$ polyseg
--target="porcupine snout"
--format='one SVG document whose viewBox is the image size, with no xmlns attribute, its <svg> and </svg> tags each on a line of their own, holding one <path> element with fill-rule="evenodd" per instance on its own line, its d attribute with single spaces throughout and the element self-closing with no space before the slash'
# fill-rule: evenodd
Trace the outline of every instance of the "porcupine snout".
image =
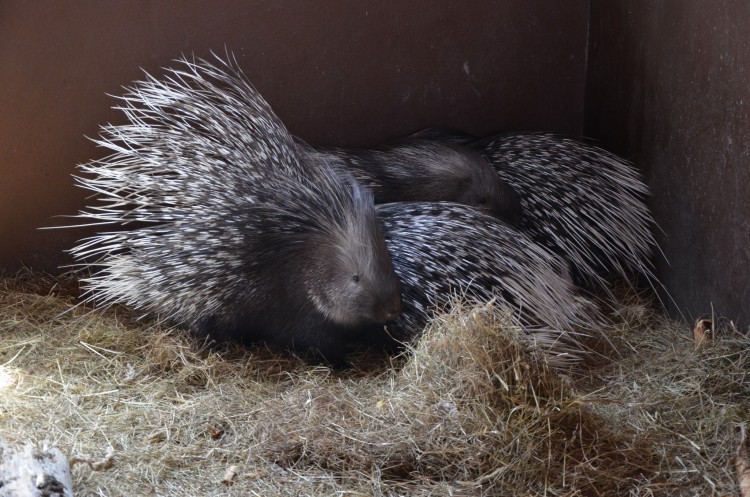
<svg viewBox="0 0 750 497">
<path fill-rule="evenodd" d="M 400 315 L 402 308 L 402 303 L 400 286 L 397 279 L 394 279 L 396 285 L 391 284 L 387 288 L 379 289 L 378 294 L 375 299 L 375 306 L 373 310 L 373 315 L 377 318 L 376 322 L 386 322 L 394 320 Z"/>
</svg>

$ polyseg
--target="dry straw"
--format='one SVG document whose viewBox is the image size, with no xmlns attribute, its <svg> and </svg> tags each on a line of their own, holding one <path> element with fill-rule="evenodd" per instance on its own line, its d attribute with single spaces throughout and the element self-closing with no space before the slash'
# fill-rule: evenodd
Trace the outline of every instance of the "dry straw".
<svg viewBox="0 0 750 497">
<path fill-rule="evenodd" d="M 737 445 L 736 425 L 750 418 L 750 339 L 731 330 L 716 332 L 712 342 L 696 349 L 688 329 L 656 314 L 641 298 L 610 304 L 617 321 L 605 332 L 618 352 L 602 349 L 596 360 L 563 374 L 548 368 L 544 355 L 531 349 L 522 332 L 488 308 L 457 310 L 432 322 L 422 339 L 402 358 L 392 361 L 363 353 L 355 370 L 337 373 L 261 349 L 209 348 L 180 331 L 142 324 L 119 308 L 96 314 L 80 308 L 65 312 L 73 302 L 64 289 L 36 274 L 1 280 L 0 303 L 0 436 L 10 444 L 49 441 L 73 459 L 74 486 L 78 496 L 417 495 L 545 495 L 549 496 L 640 495 L 735 495 L 732 455 Z"/>
</svg>

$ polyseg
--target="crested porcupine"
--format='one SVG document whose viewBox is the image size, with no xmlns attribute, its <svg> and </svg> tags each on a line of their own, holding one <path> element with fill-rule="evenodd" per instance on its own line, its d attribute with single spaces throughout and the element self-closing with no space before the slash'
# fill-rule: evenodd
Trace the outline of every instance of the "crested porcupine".
<svg viewBox="0 0 750 497">
<path fill-rule="evenodd" d="M 469 146 L 482 153 L 496 169 L 501 178 L 520 192 L 523 209 L 521 226 L 533 239 L 566 258 L 583 282 L 603 285 L 601 271 L 612 271 L 627 278 L 631 270 L 646 276 L 652 283 L 656 281 L 651 260 L 652 252 L 656 245 L 652 231 L 655 223 L 644 201 L 649 192 L 639 173 L 629 162 L 599 147 L 581 140 L 545 133 L 517 133 L 496 136 L 472 142 Z"/>
<path fill-rule="evenodd" d="M 386 241 L 397 274 L 401 280 L 403 308 L 400 317 L 386 325 L 389 335 L 396 341 L 411 341 L 418 337 L 430 317 L 457 297 L 481 304 L 496 298 L 496 306 L 511 311 L 519 324 L 527 328 L 531 337 L 559 364 L 575 360 L 585 353 L 576 330 L 594 332 L 600 318 L 596 310 L 587 307 L 585 301 L 575 296 L 571 284 L 559 275 L 562 270 L 560 259 L 512 227 L 495 218 L 470 207 L 448 202 L 429 203 L 394 203 L 377 206 L 378 215 L 384 226 Z"/>
<path fill-rule="evenodd" d="M 368 149 L 334 148 L 319 148 L 313 152 L 345 171 L 351 172 L 359 183 L 372 190 L 377 204 L 406 201 L 449 201 L 464 204 L 485 210 L 499 218 L 515 224 L 520 222 L 521 204 L 519 195 L 507 184 L 501 180 L 487 161 L 478 153 L 446 143 L 423 139 L 403 139 L 391 143 Z"/>
<path fill-rule="evenodd" d="M 465 147 L 483 155 L 496 170 L 498 175 L 520 195 L 521 209 L 521 229 L 539 243 L 544 245 L 570 262 L 581 283 L 593 283 L 605 287 L 601 271 L 612 271 L 626 277 L 631 270 L 645 275 L 652 283 L 656 283 L 650 258 L 656 245 L 652 232 L 655 224 L 644 202 L 648 189 L 637 170 L 625 160 L 586 141 L 548 133 L 508 133 L 477 139 L 466 133 L 450 129 L 429 128 L 411 135 L 411 139 L 435 140 Z"/>
<path fill-rule="evenodd" d="M 94 271 L 83 283 L 87 300 L 107 305 L 119 302 L 223 340 L 261 341 L 315 355 L 337 365 L 344 363 L 344 347 L 352 332 L 395 318 L 400 309 L 400 284 L 394 272 L 370 193 L 360 188 L 351 177 L 341 176 L 322 161 L 307 162 L 283 124 L 235 64 L 218 58 L 220 65 L 184 59 L 159 80 L 147 74 L 144 81 L 134 83 L 120 99 L 128 124 L 103 126 L 97 144 L 114 152 L 110 156 L 79 166 L 86 176 L 77 177 L 77 184 L 96 193 L 100 203 L 77 215 L 96 224 L 119 226 L 125 230 L 106 232 L 80 242 L 71 252 L 81 265 Z"/>
</svg>

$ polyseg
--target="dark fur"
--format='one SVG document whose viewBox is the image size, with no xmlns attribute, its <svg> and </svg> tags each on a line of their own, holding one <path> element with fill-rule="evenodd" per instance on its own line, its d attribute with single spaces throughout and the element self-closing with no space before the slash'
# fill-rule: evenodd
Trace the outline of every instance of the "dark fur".
<svg viewBox="0 0 750 497">
<path fill-rule="evenodd" d="M 253 288 L 253 293 L 237 292 L 221 307 L 219 312 L 196 323 L 200 331 L 222 340 L 236 340 L 247 343 L 261 341 L 273 346 L 288 348 L 310 358 L 324 360 L 336 366 L 345 366 L 347 346 L 362 333 L 384 329 L 382 324 L 395 318 L 400 311 L 400 283 L 393 275 L 393 268 L 385 246 L 381 228 L 374 215 L 371 199 L 353 186 L 354 195 L 362 195 L 362 202 L 354 205 L 357 210 L 352 219 L 359 224 L 356 236 L 331 237 L 326 233 L 300 231 L 278 232 L 276 223 L 301 227 L 294 219 L 295 212 L 283 217 L 276 207 L 266 212 L 256 211 L 269 224 L 256 231 L 256 249 L 248 253 L 244 269 Z M 362 239 L 372 243 L 361 245 Z M 356 274 L 358 281 L 352 281 Z"/>
<path fill-rule="evenodd" d="M 343 366 L 348 345 L 366 331 L 382 329 L 382 324 L 397 317 L 401 309 L 400 286 L 386 249 L 381 227 L 377 220 L 370 195 L 351 184 L 351 229 L 336 235 L 318 231 L 319 227 L 306 225 L 297 212 L 283 212 L 276 206 L 266 212 L 259 210 L 253 212 L 265 221 L 253 229 L 254 249 L 246 253 L 243 269 L 254 292 L 237 291 L 222 307 L 219 312 L 197 322 L 199 330 L 221 340 L 237 340 L 245 343 L 259 341 L 275 346 L 288 348 L 309 358 L 328 362 L 336 366 Z M 309 207 L 315 211 L 315 203 L 308 203 Z M 347 221 L 342 219 L 339 224 L 345 225 Z"/>
<path fill-rule="evenodd" d="M 435 141 L 446 143 L 452 143 L 458 145 L 466 145 L 476 140 L 478 137 L 457 129 L 451 128 L 432 127 L 434 128 L 426 128 L 411 134 L 408 138 Z"/>
<path fill-rule="evenodd" d="M 421 139 L 406 138 L 386 145 L 369 149 L 322 148 L 317 152 L 332 164 L 352 173 L 359 182 L 372 190 L 377 204 L 406 201 L 450 201 L 482 209 L 499 218 L 514 224 L 520 222 L 521 204 L 519 195 L 506 183 L 500 180 L 492 167 L 481 155 L 460 145 Z"/>
</svg>

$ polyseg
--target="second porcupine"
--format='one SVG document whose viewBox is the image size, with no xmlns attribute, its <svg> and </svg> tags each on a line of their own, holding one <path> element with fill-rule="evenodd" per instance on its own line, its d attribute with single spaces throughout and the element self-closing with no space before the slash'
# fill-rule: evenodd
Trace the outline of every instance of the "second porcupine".
<svg viewBox="0 0 750 497">
<path fill-rule="evenodd" d="M 563 256 L 572 264 L 574 271 L 582 283 L 594 283 L 606 287 L 601 271 L 613 271 L 628 279 L 632 270 L 644 275 L 652 285 L 657 283 L 651 260 L 653 250 L 657 245 L 652 232 L 655 223 L 644 201 L 649 192 L 639 173 L 630 163 L 614 154 L 583 140 L 547 133 L 509 133 L 490 137 L 470 143 L 470 147 L 483 154 L 495 168 L 502 179 L 514 187 L 520 194 L 523 207 L 522 229 L 540 243 Z"/>
<path fill-rule="evenodd" d="M 463 146 L 483 155 L 496 170 L 498 175 L 519 194 L 522 208 L 520 228 L 539 243 L 544 245 L 570 262 L 579 282 L 607 287 L 601 271 L 612 271 L 628 279 L 631 271 L 645 275 L 652 285 L 657 284 L 651 260 L 652 251 L 657 246 L 652 233 L 655 223 L 644 201 L 649 192 L 638 171 L 627 161 L 585 140 L 548 133 L 505 133 L 478 139 L 458 130 L 429 128 L 413 134 L 410 138 L 449 142 L 456 146 Z"/>
<path fill-rule="evenodd" d="M 492 215 L 511 223 L 519 224 L 521 216 L 521 202 L 518 193 L 506 183 L 500 180 L 492 167 L 480 154 L 449 143 L 440 143 L 434 140 L 405 138 L 373 148 L 365 149 L 339 148 L 319 148 L 313 152 L 333 165 L 351 173 L 363 185 L 372 190 L 377 204 L 406 201 L 449 201 L 467 205 L 487 211 Z"/>
<path fill-rule="evenodd" d="M 281 121 L 233 63 L 220 61 L 221 66 L 182 59 L 180 68 L 170 69 L 162 80 L 150 76 L 132 86 L 120 100 L 129 124 L 103 127 L 98 144 L 114 152 L 110 156 L 79 166 L 86 176 L 77 178 L 79 185 L 98 193 L 99 204 L 78 215 L 92 223 L 117 226 L 125 230 L 104 232 L 81 242 L 70 252 L 93 275 L 82 280 L 88 299 L 106 305 L 121 303 L 222 340 L 263 341 L 343 365 L 346 342 L 359 330 L 392 319 L 400 310 L 400 284 L 394 272 L 369 192 L 322 163 L 307 163 Z"/>
<path fill-rule="evenodd" d="M 437 202 L 433 203 L 395 203 L 378 206 L 378 215 L 384 226 L 386 240 L 396 271 L 402 283 L 402 314 L 386 326 L 393 340 L 409 342 L 417 338 L 436 311 L 442 310 L 456 295 L 473 303 L 485 303 L 496 298 L 496 307 L 508 310 L 515 316 L 515 321 L 528 329 L 530 338 L 545 351 L 554 365 L 566 365 L 586 355 L 579 331 L 595 333 L 601 318 L 596 310 L 583 299 L 575 296 L 571 283 L 559 275 L 563 268 L 561 260 L 514 228 L 473 208 L 453 203 Z"/>
</svg>

